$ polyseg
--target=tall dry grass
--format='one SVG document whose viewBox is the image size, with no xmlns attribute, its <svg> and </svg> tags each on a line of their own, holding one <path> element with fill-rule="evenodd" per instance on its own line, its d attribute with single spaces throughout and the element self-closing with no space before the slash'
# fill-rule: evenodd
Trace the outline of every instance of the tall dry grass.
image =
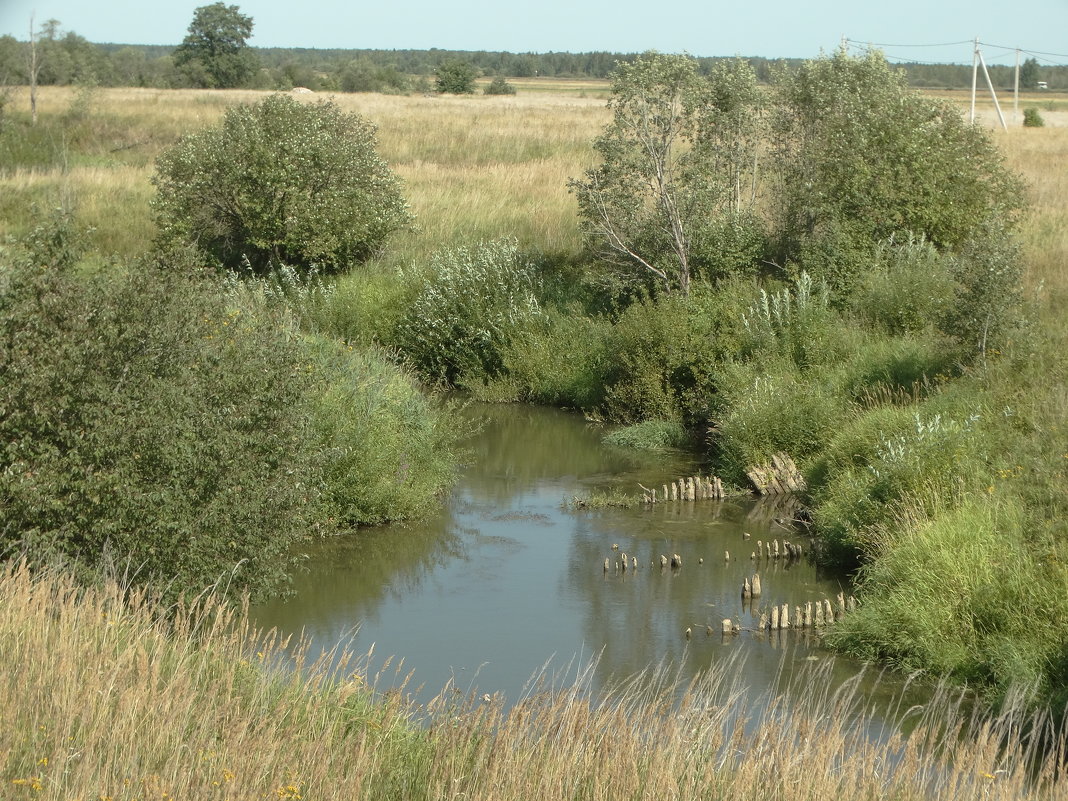
<svg viewBox="0 0 1068 801">
<path fill-rule="evenodd" d="M 447 244 L 514 236 L 526 246 L 550 252 L 572 251 L 580 245 L 576 209 L 565 184 L 593 159 L 590 143 L 607 117 L 604 100 L 542 90 L 503 97 L 392 96 L 373 94 L 329 95 L 343 109 L 361 114 L 378 125 L 379 151 L 406 183 L 406 194 L 417 217 L 415 227 L 392 240 L 388 257 L 394 263 L 405 263 L 424 256 Z M 94 242 L 100 254 L 128 256 L 143 252 L 155 234 L 148 203 L 154 191 L 150 183 L 156 157 L 184 134 L 218 122 L 228 106 L 260 100 L 268 93 L 247 91 L 99 89 L 85 96 L 68 87 L 42 87 L 38 103 L 42 125 L 55 127 L 59 162 L 44 169 L 0 171 L 0 235 L 20 233 L 32 224 L 31 206 L 72 208 L 84 224 L 95 227 Z M 81 99 L 86 110 L 76 137 L 67 135 L 70 112 Z M 23 92 L 15 92 L 9 107 L 17 117 L 28 104 Z M 327 95 L 306 97 L 313 103 Z"/>
<path fill-rule="evenodd" d="M 207 597 L 161 616 L 148 597 L 115 584 L 86 591 L 57 573 L 32 576 L 19 564 L 9 564 L 0 575 L 0 650 L 5 668 L 0 679 L 0 797 L 35 799 L 513 799 L 877 799 L 1044 799 L 1068 797 L 1060 770 L 1064 741 L 1022 736 L 1049 733 L 1047 719 L 1025 716 L 1011 705 L 996 718 L 971 713 L 962 697 L 940 689 L 923 707 L 896 708 L 897 726 L 882 727 L 851 681 L 834 691 L 821 670 L 797 678 L 788 694 L 747 697 L 743 663 L 730 663 L 682 687 L 663 670 L 602 695 L 591 694 L 584 679 L 554 689 L 551 680 L 508 708 L 497 698 L 470 698 L 449 686 L 424 709 L 408 708 L 398 692 L 374 696 L 357 660 L 341 657 L 339 670 L 327 669 L 333 658 L 292 671 L 282 667 L 291 652 L 276 637 L 251 630 L 245 617 Z"/>
</svg>

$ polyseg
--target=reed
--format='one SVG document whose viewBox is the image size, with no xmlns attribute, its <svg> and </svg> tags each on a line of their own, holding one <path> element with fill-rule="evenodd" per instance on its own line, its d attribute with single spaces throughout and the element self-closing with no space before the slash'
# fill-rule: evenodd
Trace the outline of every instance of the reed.
<svg viewBox="0 0 1068 801">
<path fill-rule="evenodd" d="M 473 696 L 448 685 L 423 709 L 408 705 L 402 689 L 378 693 L 361 660 L 337 651 L 310 662 L 305 647 L 250 628 L 247 616 L 206 595 L 161 614 L 148 595 L 115 582 L 85 590 L 58 573 L 31 574 L 19 563 L 9 563 L 0 574 L 0 638 L 4 668 L 0 680 L 4 727 L 0 727 L 0 794 L 11 799 L 304 799 L 318 798 L 618 799 L 631 798 L 782 799 L 867 798 L 926 799 L 1052 799 L 1068 797 L 1060 769 L 1064 740 L 1050 735 L 1048 719 L 1009 702 L 997 716 L 972 711 L 966 695 L 940 687 L 919 707 L 898 700 L 877 711 L 862 700 L 859 677 L 835 685 L 825 667 L 780 682 L 779 690 L 754 698 L 745 692 L 745 663 L 733 661 L 684 685 L 665 667 L 600 693 L 592 690 L 593 666 L 564 682 L 546 671 L 510 707 L 501 697 Z"/>
</svg>

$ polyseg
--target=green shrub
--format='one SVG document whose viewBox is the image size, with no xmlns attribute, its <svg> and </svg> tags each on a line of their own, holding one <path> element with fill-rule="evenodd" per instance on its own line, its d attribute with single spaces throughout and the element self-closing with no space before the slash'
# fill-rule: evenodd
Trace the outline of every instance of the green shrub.
<svg viewBox="0 0 1068 801">
<path fill-rule="evenodd" d="M 444 62 L 435 69 L 435 88 L 438 93 L 461 94 L 473 94 L 475 89 L 475 83 L 478 73 L 475 67 L 467 61 L 451 59 Z"/>
<path fill-rule="evenodd" d="M 576 308 L 560 309 L 549 307 L 545 313 L 513 336 L 503 350 L 504 375 L 476 389 L 476 396 L 489 401 L 494 393 L 497 400 L 523 400 L 541 404 L 580 409 L 589 414 L 595 413 L 603 404 L 606 378 L 614 358 L 610 348 L 612 329 L 611 322 L 602 317 L 588 317 Z"/>
<path fill-rule="evenodd" d="M 838 349 L 843 340 L 841 326 L 835 314 L 828 306 L 828 293 L 825 285 L 816 283 L 808 273 L 802 272 L 795 282 L 793 288 L 785 288 L 770 294 L 762 288 L 757 300 L 741 318 L 743 333 L 741 355 L 746 359 L 786 358 L 802 369 L 825 364 L 834 360 L 838 355 Z"/>
<path fill-rule="evenodd" d="M 870 559 L 879 556 L 872 549 L 870 534 L 880 524 L 886 524 L 903 504 L 910 503 L 923 510 L 952 506 L 962 489 L 984 487 L 991 457 L 991 437 L 984 429 L 982 415 L 938 398 L 917 406 L 877 408 L 854 417 L 853 421 L 828 437 L 827 448 L 810 472 L 812 483 L 813 516 L 819 530 L 835 557 L 848 560 L 859 555 Z"/>
<path fill-rule="evenodd" d="M 197 591 L 221 578 L 232 594 L 245 587 L 257 595 L 277 590 L 286 582 L 290 545 L 307 535 L 316 516 L 321 472 L 305 420 L 306 379 L 299 369 L 301 349 L 276 322 L 250 319 L 236 311 L 221 292 L 174 264 L 139 264 L 124 272 L 115 268 L 85 275 L 72 272 L 68 237 L 43 231 L 33 247 L 4 266 L 7 280 L 0 291 L 0 541 L 6 551 L 24 551 L 33 561 L 65 560 L 90 568 L 125 559 L 140 580 L 166 583 L 171 597 L 185 590 Z"/>
<path fill-rule="evenodd" d="M 729 366 L 723 369 L 719 386 L 722 394 L 723 412 L 717 417 L 713 450 L 719 468 L 725 477 L 742 483 L 746 468 L 757 463 L 765 462 L 776 452 L 785 451 L 801 464 L 820 452 L 851 415 L 851 407 L 847 400 L 833 390 L 829 383 L 805 379 L 790 362 L 781 360 Z"/>
<path fill-rule="evenodd" d="M 516 88 L 502 76 L 497 76 L 484 88 L 484 94 L 489 95 L 516 95 Z"/>
<path fill-rule="evenodd" d="M 1049 691 L 1054 665 L 1061 660 L 1068 609 L 1063 588 L 1068 577 L 1062 564 L 1037 558 L 1028 544 L 1028 519 L 1020 506 L 1012 500 L 972 497 L 955 509 L 936 509 L 932 518 L 924 514 L 905 514 L 885 525 L 879 537 L 889 541 L 878 549 L 881 556 L 860 571 L 858 593 L 862 601 L 861 608 L 828 631 L 831 643 L 867 659 L 887 661 L 906 670 L 919 669 L 958 677 L 974 684 L 998 685 L 1003 690 L 1018 684 Z"/>
<path fill-rule="evenodd" d="M 434 255 L 423 287 L 397 328 L 396 335 L 401 349 L 423 375 L 433 380 L 455 385 L 474 384 L 500 375 L 503 369 L 503 351 L 514 336 L 541 315 L 537 294 L 539 281 L 534 264 L 521 252 L 514 241 L 483 242 L 472 248 L 454 248 L 440 251 Z"/>
<path fill-rule="evenodd" d="M 284 95 L 273 95 L 258 103 L 229 108 L 221 125 L 189 134 L 159 157 L 153 182 L 158 190 L 154 208 L 163 244 L 190 243 L 231 269 L 246 265 L 259 274 L 288 263 L 303 269 L 338 270 L 365 259 L 379 250 L 389 235 L 409 222 L 410 217 L 398 180 L 375 151 L 375 128 L 371 123 L 329 101 L 306 104 Z"/>
<path fill-rule="evenodd" d="M 315 349 L 315 370 L 319 380 L 310 418 L 323 454 L 324 488 L 323 498 L 328 516 L 345 524 L 369 524 L 420 517 L 440 505 L 442 496 L 455 480 L 456 442 L 466 431 L 449 409 L 422 392 L 413 379 L 375 347 L 339 349 L 333 342 L 323 340 Z"/>
<path fill-rule="evenodd" d="M 954 250 L 983 235 L 987 228 L 1018 215 L 1023 195 L 1019 180 L 1007 171 L 995 142 L 983 127 L 968 124 L 954 106 L 908 89 L 905 72 L 890 65 L 878 50 L 856 59 L 843 48 L 830 55 L 806 61 L 798 69 L 782 74 L 772 120 L 778 146 L 774 161 L 779 190 L 776 226 L 785 242 L 782 258 L 790 258 L 807 238 L 829 233 L 863 253 L 875 243 L 906 231 L 923 237 L 940 249 Z M 850 275 L 843 275 L 831 285 L 851 285 Z"/>
<path fill-rule="evenodd" d="M 739 348 L 738 321 L 740 300 L 748 297 L 751 287 L 743 281 L 718 289 L 703 283 L 693 283 L 689 297 L 671 295 L 630 304 L 620 315 L 612 331 L 608 346 L 611 357 L 606 374 L 604 413 L 607 418 L 622 422 L 637 422 L 647 419 L 678 420 L 687 425 L 700 425 L 709 418 L 716 399 L 718 366 Z"/>
<path fill-rule="evenodd" d="M 1012 332 L 1022 324 L 1021 293 L 1022 264 L 1019 244 L 1000 227 L 993 227 L 984 238 L 970 242 L 952 257 L 952 272 L 956 282 L 956 292 L 950 307 L 940 321 L 940 328 L 957 339 L 971 353 L 984 358 L 990 350 L 999 350 Z"/>
<path fill-rule="evenodd" d="M 890 334 L 918 333 L 937 327 L 951 307 L 955 291 L 955 281 L 951 258 L 938 252 L 931 243 L 919 238 L 909 237 L 899 243 L 892 238 L 875 248 L 866 269 L 859 271 L 848 300 L 849 307 L 861 320 Z"/>
<path fill-rule="evenodd" d="M 1023 127 L 1044 127 L 1044 121 L 1038 109 L 1033 107 L 1024 109 Z"/>
</svg>

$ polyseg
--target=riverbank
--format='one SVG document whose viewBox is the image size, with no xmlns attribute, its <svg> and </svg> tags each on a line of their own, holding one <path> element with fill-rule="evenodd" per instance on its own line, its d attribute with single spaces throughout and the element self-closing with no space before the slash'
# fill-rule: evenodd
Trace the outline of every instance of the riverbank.
<svg viewBox="0 0 1068 801">
<path fill-rule="evenodd" d="M 782 696 L 746 701 L 733 687 L 744 666 L 731 663 L 692 682 L 680 697 L 671 676 L 649 677 L 591 698 L 582 682 L 531 695 L 504 714 L 499 699 L 471 697 L 449 685 L 426 708 L 409 708 L 401 693 L 373 694 L 374 677 L 362 674 L 358 657 L 346 656 L 334 676 L 321 664 L 303 664 L 298 672 L 273 668 L 286 658 L 276 635 L 253 631 L 244 615 L 211 595 L 162 615 L 147 594 L 114 584 L 87 590 L 59 573 L 29 574 L 22 566 L 9 564 L 0 575 L 0 640 L 6 665 L 0 690 L 3 796 L 14 799 L 330 799 L 524 799 L 751 798 L 1050 799 L 1068 797 L 1068 787 L 1059 776 L 1057 747 L 1041 752 L 1020 733 L 1043 730 L 1043 721 L 1010 704 L 995 718 L 971 717 L 958 694 L 942 689 L 921 708 L 898 710 L 902 727 L 873 738 L 864 701 L 848 687 L 829 695 L 818 671 L 798 679 L 799 691 L 789 703 Z"/>
</svg>

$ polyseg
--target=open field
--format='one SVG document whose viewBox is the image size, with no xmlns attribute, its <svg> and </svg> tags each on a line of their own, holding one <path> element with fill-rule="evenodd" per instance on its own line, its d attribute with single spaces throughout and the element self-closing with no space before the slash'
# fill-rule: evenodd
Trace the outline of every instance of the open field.
<svg viewBox="0 0 1068 801">
<path fill-rule="evenodd" d="M 402 264 L 425 256 L 442 245 L 503 236 L 516 237 L 521 245 L 549 252 L 575 252 L 580 245 L 575 203 L 565 184 L 593 162 L 592 141 L 608 118 L 600 83 L 516 79 L 517 96 L 398 96 L 371 94 L 330 95 L 341 107 L 364 115 L 379 127 L 380 152 L 407 184 L 407 195 L 417 218 L 416 227 L 393 241 L 388 260 Z M 261 99 L 265 93 L 249 91 L 102 89 L 83 95 L 68 86 L 41 88 L 39 101 L 42 123 L 66 124 L 67 134 L 49 133 L 61 166 L 0 170 L 0 235 L 19 233 L 29 224 L 31 204 L 73 207 L 81 221 L 95 228 L 95 243 L 102 254 L 132 255 L 143 251 L 154 233 L 149 206 L 154 158 L 183 133 L 216 123 L 229 105 Z M 1033 93 L 1021 99 L 1021 109 L 1033 104 L 1043 110 L 1047 128 L 993 130 L 1010 166 L 1029 181 L 1034 207 L 1024 226 L 1029 284 L 1057 292 L 1068 284 L 1067 179 L 1061 166 L 1068 155 L 1068 111 L 1046 111 L 1041 104 L 1068 102 Z M 12 118 L 25 114 L 28 102 L 25 89 L 13 93 L 8 113 Z M 978 97 L 978 108 L 987 124 L 994 118 L 989 96 Z M 968 92 L 941 93 L 968 113 Z"/>
</svg>

